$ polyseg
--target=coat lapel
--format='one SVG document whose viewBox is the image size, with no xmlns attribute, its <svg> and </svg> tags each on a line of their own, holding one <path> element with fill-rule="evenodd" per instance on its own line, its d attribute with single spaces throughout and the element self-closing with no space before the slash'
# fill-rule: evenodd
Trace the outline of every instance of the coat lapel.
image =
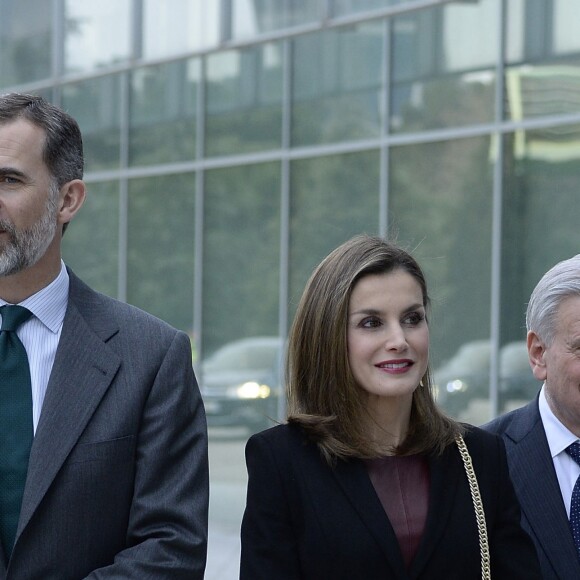
<svg viewBox="0 0 580 580">
<path fill-rule="evenodd" d="M 459 454 L 453 452 L 453 446 L 450 446 L 441 457 L 429 458 L 430 482 L 429 505 L 424 534 L 410 569 L 407 571 L 396 535 L 374 489 L 362 462 L 339 462 L 334 472 L 335 477 L 353 508 L 367 527 L 383 553 L 390 567 L 390 576 L 385 570 L 385 577 L 404 579 L 418 576 L 427 563 L 443 536 L 450 516 L 458 482 L 463 471 Z"/>
<path fill-rule="evenodd" d="M 450 516 L 453 511 L 453 506 L 459 481 L 464 472 L 459 454 L 455 452 L 455 445 L 447 446 L 443 454 L 437 457 L 432 455 L 429 459 L 430 484 L 428 513 L 423 535 L 416 555 L 412 563 L 410 571 L 410 577 L 417 577 L 427 564 L 434 550 L 439 549 L 439 542 L 443 538 Z"/>
<path fill-rule="evenodd" d="M 523 513 L 532 531 L 544 549 L 545 554 L 560 578 L 569 577 L 572 565 L 576 570 L 577 577 L 580 578 L 580 567 L 565 508 L 542 422 L 539 413 L 537 399 L 522 409 L 505 432 L 506 444 L 510 467 L 510 472 Z"/>
<path fill-rule="evenodd" d="M 68 306 L 58 347 L 30 457 L 29 468 L 17 534 L 17 538 L 29 521 L 90 419 L 120 366 L 120 359 L 104 342 L 119 330 L 105 317 L 99 317 L 99 302 L 94 294 L 71 274 L 71 285 Z M 93 317 L 97 324 L 86 323 Z M 91 296 L 95 298 L 91 306 Z"/>
<path fill-rule="evenodd" d="M 385 570 L 385 578 L 394 578 L 404 579 L 408 578 L 404 562 L 395 533 L 375 491 L 362 461 L 351 461 L 347 462 L 339 461 L 333 472 L 334 476 L 345 494 L 348 501 L 360 517 L 379 546 L 388 563 L 390 570 Z"/>
</svg>

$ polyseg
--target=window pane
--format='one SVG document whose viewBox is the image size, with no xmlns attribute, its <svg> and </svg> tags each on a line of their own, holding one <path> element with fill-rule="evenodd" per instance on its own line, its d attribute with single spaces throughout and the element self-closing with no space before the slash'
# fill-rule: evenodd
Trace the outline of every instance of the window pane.
<svg viewBox="0 0 580 580">
<path fill-rule="evenodd" d="M 194 173 L 131 180 L 129 184 L 128 227 L 127 301 L 165 320 L 174 326 L 191 334 L 193 327 L 193 290 L 195 179 Z"/>
<path fill-rule="evenodd" d="M 476 3 L 450 3 L 437 8 L 413 12 L 394 18 L 392 39 L 393 81 L 391 96 L 391 127 L 393 131 L 415 131 L 452 126 L 489 122 L 493 120 L 495 71 L 499 41 L 497 20 L 498 10 L 497 0 L 482 0 Z"/>
<path fill-rule="evenodd" d="M 280 44 L 267 44 L 248 49 L 222 52 L 207 57 L 207 85 L 206 152 L 209 156 L 246 153 L 281 146 L 282 114 L 281 110 L 282 94 L 282 52 Z"/>
<path fill-rule="evenodd" d="M 407 3 L 411 3 L 416 0 L 331 0 L 333 8 L 333 16 L 344 16 L 357 13 L 394 6 Z"/>
<path fill-rule="evenodd" d="M 381 121 L 381 82 L 383 74 L 383 26 L 381 21 L 352 28 L 334 30 L 298 37 L 293 43 L 293 87 L 292 142 L 296 145 L 302 145 L 368 138 L 379 136 Z"/>
<path fill-rule="evenodd" d="M 264 164 L 208 171 L 205 176 L 206 191 L 204 209 L 203 346 L 204 358 L 196 368 L 208 419 L 210 443 L 211 484 L 208 570 L 213 565 L 217 578 L 239 578 L 239 531 L 245 502 L 247 479 L 243 450 L 249 432 L 274 424 L 268 417 L 276 418 L 281 390 L 281 343 L 279 338 L 278 313 L 279 308 L 280 168 L 278 163 Z M 229 363 L 235 359 L 239 368 L 231 369 Z M 231 542 L 232 534 L 238 541 Z"/>
<path fill-rule="evenodd" d="M 51 68 L 53 7 L 53 3 L 49 2 L 39 3 L 35 0 L 3 0 L 0 18 L 0 86 L 4 87 L 38 80 L 49 77 L 52 72 Z"/>
<path fill-rule="evenodd" d="M 215 170 L 206 172 L 204 267 L 203 293 L 204 299 L 203 326 L 203 341 L 204 353 L 208 356 L 220 347 L 237 339 L 256 336 L 277 336 L 278 332 L 280 195 L 280 184 L 279 165 L 275 163 Z"/>
<path fill-rule="evenodd" d="M 559 261 L 571 257 L 580 251 L 580 230 L 578 226 L 578 184 L 580 180 L 580 126 L 545 129 L 508 135 L 505 139 L 504 201 L 503 206 L 501 326 L 502 350 L 500 354 L 501 374 L 500 405 L 506 410 L 534 397 L 540 385 L 532 376 L 525 348 L 525 311 L 531 292 L 544 273 Z"/>
<path fill-rule="evenodd" d="M 489 419 L 490 349 L 490 292 L 492 212 L 492 166 L 490 162 L 490 142 L 488 138 L 475 138 L 437 143 L 398 147 L 391 152 L 391 191 L 389 209 L 389 221 L 399 241 L 410 248 L 425 271 L 432 300 L 431 333 L 431 364 L 440 403 L 453 415 L 469 422 L 480 424 Z"/>
<path fill-rule="evenodd" d="M 189 160 L 195 158 L 196 132 L 197 94 L 200 72 L 200 63 L 198 58 L 134 70 L 132 75 L 131 86 L 130 133 L 130 162 L 134 165 L 142 165 Z"/>
<path fill-rule="evenodd" d="M 116 74 L 74 84 L 65 85 L 62 90 L 62 100 L 63 108 L 75 118 L 80 126 L 83 136 L 86 170 L 91 171 L 118 167 L 120 160 L 120 98 L 121 77 Z"/>
<path fill-rule="evenodd" d="M 99 0 L 99 2 L 87 2 L 83 0 L 65 0 L 66 19 L 65 24 L 65 72 L 72 73 L 90 70 L 117 63 L 127 61 L 131 53 L 131 0 Z"/>
<path fill-rule="evenodd" d="M 524 2 L 517 0 L 508 4 L 508 61 L 511 65 L 506 69 L 506 118 L 517 121 L 527 118 L 558 114 L 577 113 L 580 109 L 580 31 L 578 15 L 578 3 L 570 0 L 554 0 L 554 2 Z"/>
<path fill-rule="evenodd" d="M 580 41 L 578 13 L 578 2 L 575 0 L 555 0 L 553 6 L 554 12 L 553 35 L 555 52 L 559 54 L 566 54 L 572 51 L 580 51 Z"/>
<path fill-rule="evenodd" d="M 87 194 L 84 205 L 68 227 L 63 238 L 63 258 L 67 265 L 89 285 L 96 290 L 113 297 L 118 295 L 119 225 L 119 182 L 87 183 Z"/>
<path fill-rule="evenodd" d="M 217 45 L 219 41 L 221 2 L 213 0 L 173 0 L 169 2 L 161 2 L 157 0 L 144 0 L 143 29 L 143 56 L 147 59 L 161 58 Z"/>
<path fill-rule="evenodd" d="M 324 157 L 293 162 L 291 170 L 290 276 L 291 319 L 308 278 L 315 267 L 329 252 L 353 235 L 364 232 L 376 233 L 378 229 L 379 175 L 379 154 L 375 151 L 362 153 Z"/>
<path fill-rule="evenodd" d="M 233 27 L 232 36 L 236 39 L 247 38 L 274 31 L 320 20 L 324 15 L 324 0 L 283 0 L 232 0 Z"/>
</svg>

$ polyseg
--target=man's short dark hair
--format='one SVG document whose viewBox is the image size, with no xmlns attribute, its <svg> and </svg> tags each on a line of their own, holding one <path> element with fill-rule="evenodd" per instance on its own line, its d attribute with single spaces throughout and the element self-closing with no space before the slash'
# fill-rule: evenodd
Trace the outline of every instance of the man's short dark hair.
<svg viewBox="0 0 580 580">
<path fill-rule="evenodd" d="M 19 119 L 25 119 L 44 130 L 46 137 L 43 153 L 43 158 L 53 179 L 59 188 L 66 183 L 75 179 L 82 179 L 84 166 L 83 146 L 81 132 L 77 122 L 68 114 L 39 96 L 29 94 L 12 93 L 0 95 L 0 125 Z"/>
</svg>

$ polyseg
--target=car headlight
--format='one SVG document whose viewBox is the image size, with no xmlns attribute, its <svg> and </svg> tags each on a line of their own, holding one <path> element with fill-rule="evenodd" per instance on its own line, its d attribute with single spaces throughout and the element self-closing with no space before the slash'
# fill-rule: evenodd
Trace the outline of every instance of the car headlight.
<svg viewBox="0 0 580 580">
<path fill-rule="evenodd" d="M 447 383 L 446 388 L 447 392 L 452 393 L 459 392 L 463 392 L 467 390 L 468 386 L 466 383 L 459 379 L 455 379 Z"/>
<path fill-rule="evenodd" d="M 264 384 L 260 384 L 253 381 L 243 383 L 243 384 L 235 388 L 235 393 L 239 398 L 244 399 L 264 399 L 269 397 L 271 393 L 271 390 L 269 386 Z"/>
</svg>

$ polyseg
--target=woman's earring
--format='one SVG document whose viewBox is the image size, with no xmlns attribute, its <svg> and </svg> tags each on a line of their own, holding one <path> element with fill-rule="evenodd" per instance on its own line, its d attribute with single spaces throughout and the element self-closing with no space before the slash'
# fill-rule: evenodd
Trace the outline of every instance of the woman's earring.
<svg viewBox="0 0 580 580">
<path fill-rule="evenodd" d="M 420 388 L 421 387 L 424 387 L 424 384 L 422 378 L 419 383 Z"/>
</svg>

